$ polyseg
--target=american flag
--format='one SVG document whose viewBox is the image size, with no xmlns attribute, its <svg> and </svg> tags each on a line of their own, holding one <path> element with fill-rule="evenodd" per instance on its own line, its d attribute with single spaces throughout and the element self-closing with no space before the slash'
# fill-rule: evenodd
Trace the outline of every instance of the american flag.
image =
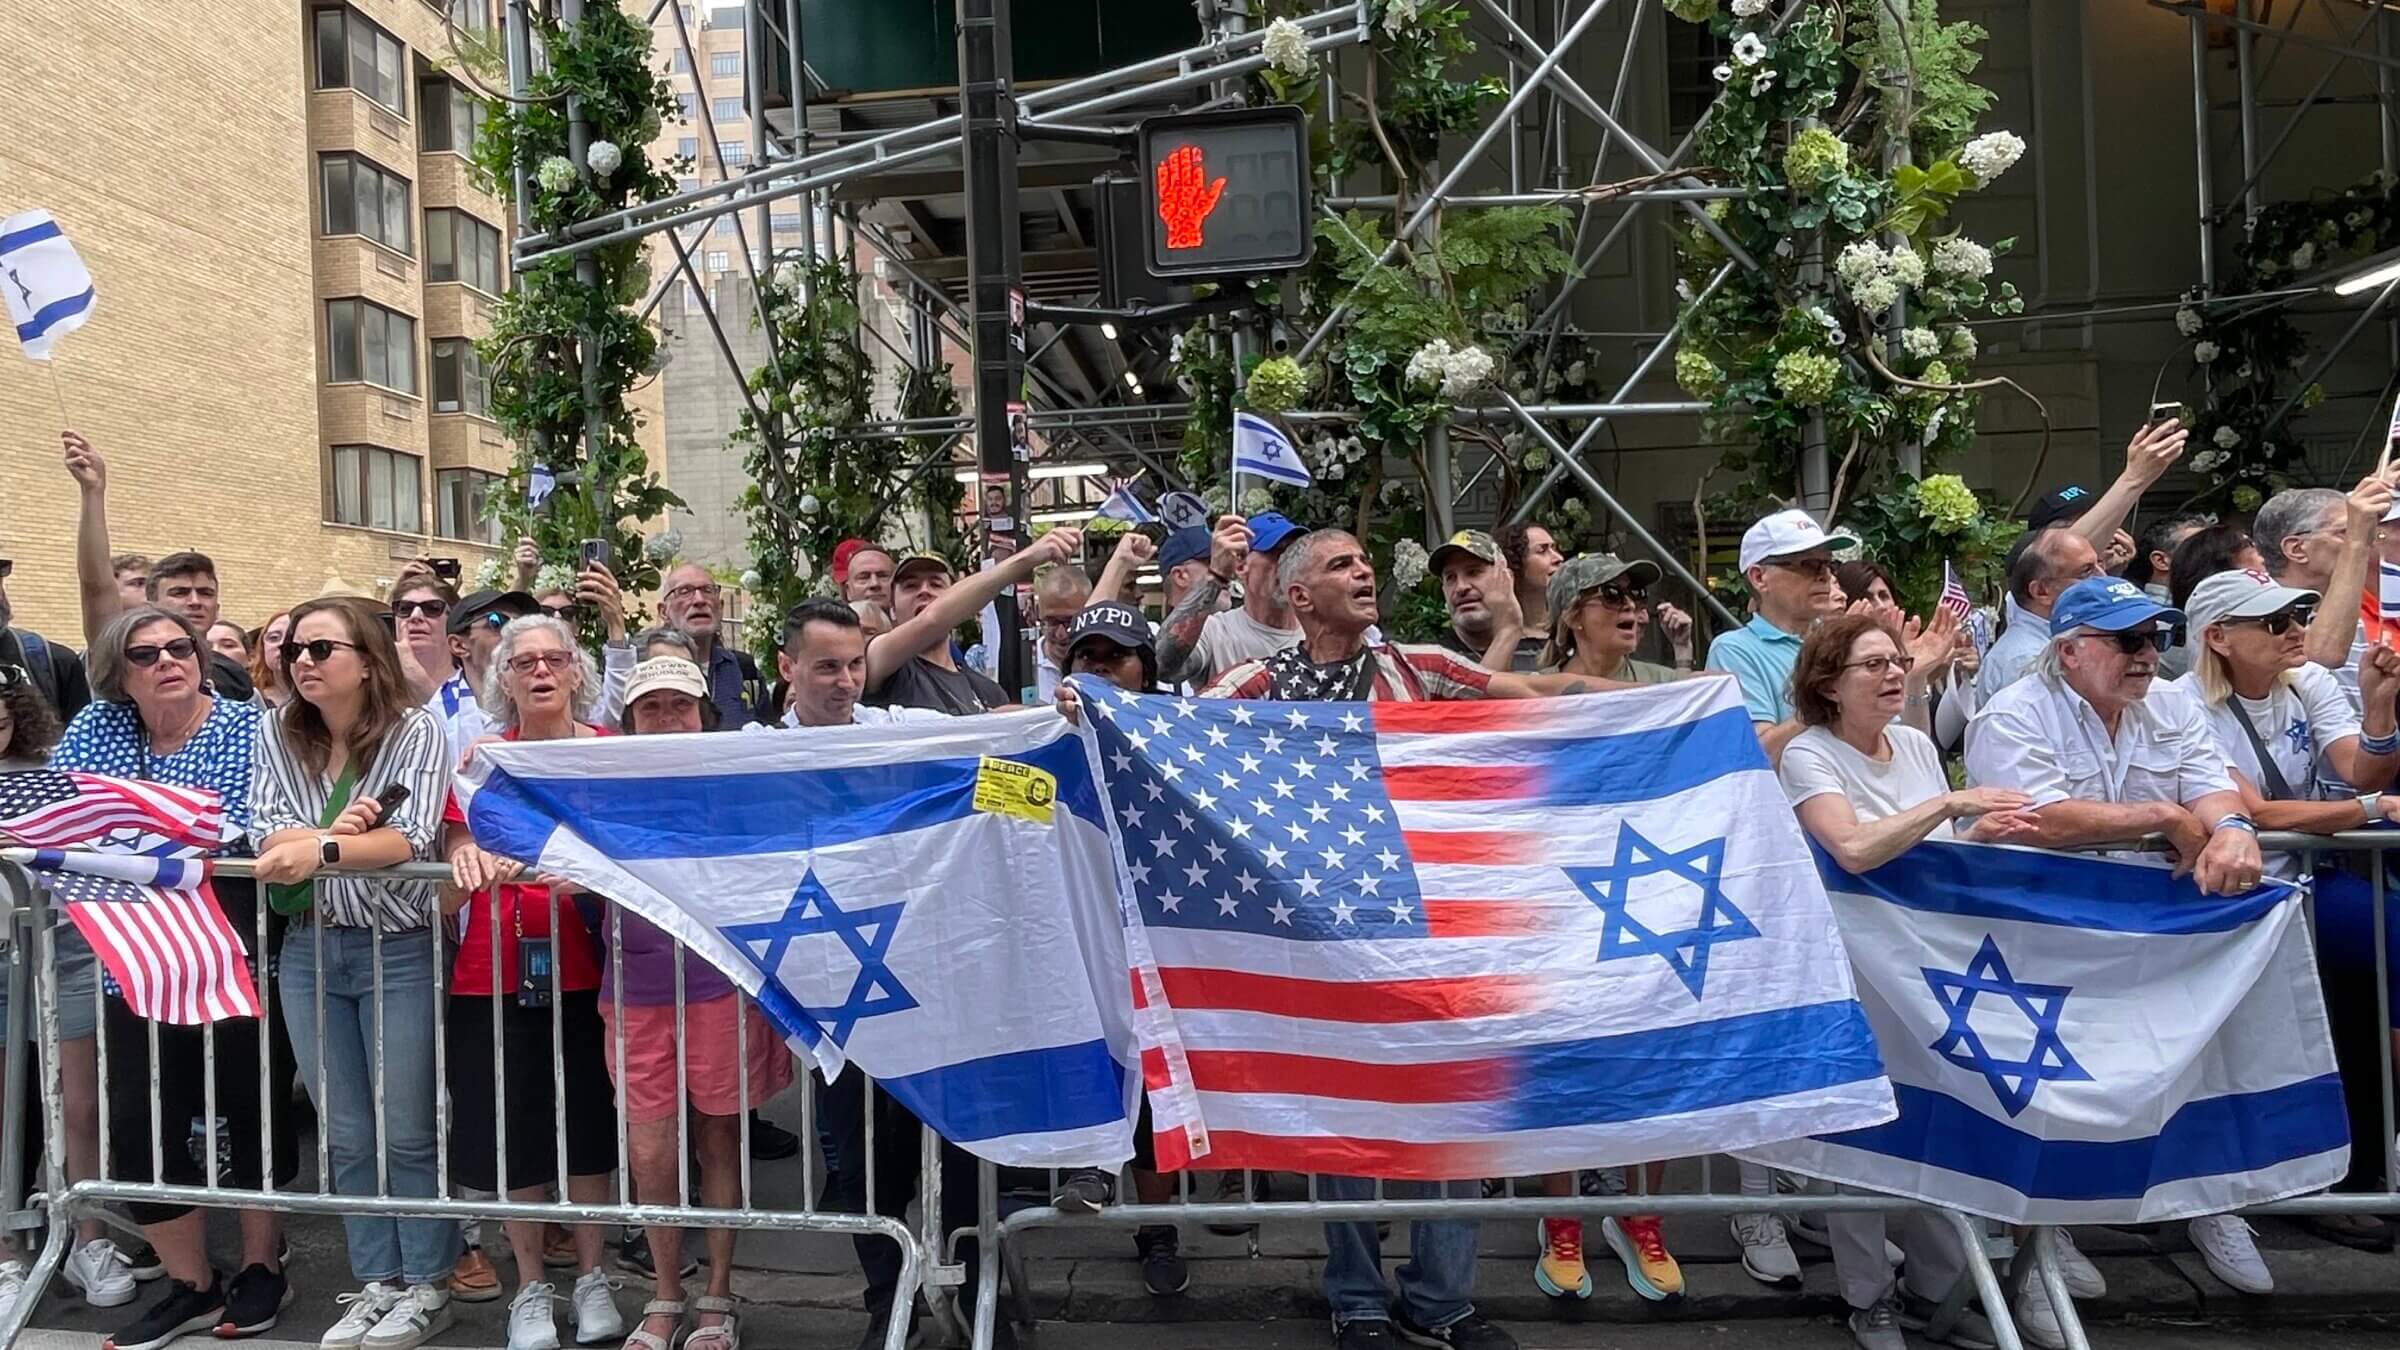
<svg viewBox="0 0 2400 1350">
<path fill-rule="evenodd" d="M 192 1025 L 235 1017 L 259 1017 L 261 1012 L 241 941 L 219 906 L 209 882 L 208 860 L 43 849 L 19 853 L 94 950 L 135 1014 L 158 1021 Z"/>
<path fill-rule="evenodd" d="M 120 779 L 90 773 L 34 770 L 0 774 L 0 837 L 37 849 L 111 842 L 136 845 L 144 837 L 197 848 L 214 848 L 225 839 L 226 817 L 216 793 L 153 782 Z"/>
<path fill-rule="evenodd" d="M 1119 857 L 1139 1036 L 1160 1165 L 1314 1171 L 1407 1179 L 1511 1175 L 1684 1156 L 1890 1119 L 1892 1096 L 1856 1001 L 1819 877 L 1730 680 L 1717 678 L 1593 696 L 1513 702 L 1270 702 L 1135 695 L 1077 677 Z"/>
<path fill-rule="evenodd" d="M 1972 607 L 1971 597 L 1957 576 L 1951 562 L 1944 560 L 1944 584 L 1937 601 L 1937 611 L 1949 611 L 1956 620 L 1963 623 Z"/>
</svg>

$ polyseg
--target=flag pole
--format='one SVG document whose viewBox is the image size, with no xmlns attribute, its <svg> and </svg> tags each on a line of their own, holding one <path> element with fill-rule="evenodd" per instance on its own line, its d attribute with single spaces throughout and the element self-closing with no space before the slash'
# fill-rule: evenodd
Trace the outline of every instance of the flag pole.
<svg viewBox="0 0 2400 1350">
<path fill-rule="evenodd" d="M 72 420 L 69 415 L 58 373 L 56 360 L 54 356 L 45 361 L 60 415 L 62 431 L 72 428 Z"/>
</svg>

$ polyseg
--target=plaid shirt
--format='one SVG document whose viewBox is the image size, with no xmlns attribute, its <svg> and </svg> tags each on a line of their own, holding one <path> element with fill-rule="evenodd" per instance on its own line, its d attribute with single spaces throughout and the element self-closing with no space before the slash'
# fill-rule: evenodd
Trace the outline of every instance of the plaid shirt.
<svg viewBox="0 0 2400 1350">
<path fill-rule="evenodd" d="M 1368 647 L 1361 656 L 1375 664 L 1369 697 L 1371 701 L 1426 701 L 1482 698 L 1487 695 L 1491 672 L 1443 647 L 1426 644 L 1386 644 Z M 1286 698 L 1288 693 L 1278 693 L 1278 676 L 1304 673 L 1316 676 L 1333 691 L 1315 696 L 1346 700 L 1357 683 L 1355 659 L 1332 668 L 1310 666 L 1303 643 L 1266 659 L 1247 662 L 1224 673 L 1203 692 L 1203 697 L 1246 699 Z"/>
</svg>

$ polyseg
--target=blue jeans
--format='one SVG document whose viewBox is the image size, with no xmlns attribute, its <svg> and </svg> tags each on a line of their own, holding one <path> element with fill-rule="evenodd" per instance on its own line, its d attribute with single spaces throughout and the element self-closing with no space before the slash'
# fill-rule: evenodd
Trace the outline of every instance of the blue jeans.
<svg viewBox="0 0 2400 1350">
<path fill-rule="evenodd" d="M 280 1002 L 302 1078 L 312 1095 L 329 1148 L 334 1193 L 372 1196 L 377 1193 L 375 1058 L 382 1055 L 384 1139 L 389 1192 L 394 1197 L 436 1197 L 437 1189 L 437 1104 L 434 945 L 428 932 L 386 934 L 382 942 L 382 1011 L 392 1035 L 377 1025 L 374 941 L 370 930 L 294 923 L 282 949 Z M 350 1264 L 356 1280 L 424 1284 L 447 1278 L 459 1256 L 459 1227 L 454 1220 L 359 1216 L 344 1218 Z M 322 986 L 324 1042 L 320 1046 L 315 1003 Z"/>
<path fill-rule="evenodd" d="M 1472 1313 L 1472 1294 L 1479 1240 L 1479 1221 L 1412 1221 L 1409 1260 L 1396 1269 L 1400 1301 L 1415 1325 L 1430 1329 L 1445 1327 Z M 1390 1320 L 1391 1296 L 1383 1277 L 1375 1222 L 1326 1223 L 1328 1252 L 1323 1285 L 1336 1328 L 1353 1321 Z M 1481 1182 L 1468 1180 L 1443 1183 L 1391 1181 L 1384 1184 L 1387 1198 L 1406 1198 L 1442 1194 L 1455 1197 L 1480 1198 Z M 1373 1198 L 1375 1182 L 1362 1178 L 1322 1176 L 1317 1180 L 1319 1198 L 1353 1200 Z"/>
</svg>

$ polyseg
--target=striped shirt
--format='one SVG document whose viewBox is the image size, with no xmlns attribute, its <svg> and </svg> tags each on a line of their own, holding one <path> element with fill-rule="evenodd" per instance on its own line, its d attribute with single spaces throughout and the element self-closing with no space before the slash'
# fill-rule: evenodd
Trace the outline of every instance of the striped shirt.
<svg viewBox="0 0 2400 1350">
<path fill-rule="evenodd" d="M 356 781 L 351 801 L 374 799 L 395 783 L 406 786 L 409 795 L 385 821 L 410 841 L 414 861 L 435 859 L 450 766 L 443 726 L 423 707 L 410 707 Z M 252 842 L 260 846 L 269 835 L 285 830 L 320 831 L 334 777 L 309 771 L 285 731 L 283 714 L 262 720 L 250 796 Z M 435 882 L 403 882 L 355 877 L 329 870 L 318 875 L 313 913 L 319 922 L 338 927 L 379 928 L 389 933 L 425 929 L 437 906 Z"/>
<path fill-rule="evenodd" d="M 1417 701 L 1485 698 L 1491 672 L 1443 647 L 1429 644 L 1380 644 L 1367 647 L 1362 655 L 1375 663 L 1369 698 L 1374 701 Z M 1277 691 L 1277 662 L 1307 666 L 1304 643 L 1265 659 L 1246 662 L 1225 672 L 1203 692 L 1203 697 L 1243 699 L 1287 698 L 1293 695 Z M 1354 660 L 1340 663 L 1339 678 L 1326 682 L 1329 691 L 1312 696 L 1340 700 L 1349 698 L 1358 678 Z"/>
</svg>

